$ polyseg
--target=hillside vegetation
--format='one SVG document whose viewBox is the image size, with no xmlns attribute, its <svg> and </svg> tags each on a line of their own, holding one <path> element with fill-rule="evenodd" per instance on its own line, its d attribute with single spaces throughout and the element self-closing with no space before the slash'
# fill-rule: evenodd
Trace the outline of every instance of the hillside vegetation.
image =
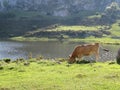
<svg viewBox="0 0 120 90">
<path fill-rule="evenodd" d="M 62 40 L 73 41 L 88 40 L 95 41 L 97 40 L 101 42 L 103 39 L 108 40 L 112 42 L 118 42 L 119 35 L 119 31 L 120 9 L 119 4 L 116 0 L 116 2 L 109 2 L 109 5 L 105 4 L 103 9 L 100 11 L 94 10 L 91 8 L 92 9 L 88 10 L 84 6 L 84 9 L 78 10 L 78 13 L 75 13 L 69 14 L 65 16 L 54 16 L 54 15 L 50 13 L 44 14 L 41 11 L 37 10 L 24 10 L 25 7 L 20 7 L 23 9 L 18 9 L 16 6 L 16 9 L 8 9 L 5 11 L 0 12 L 0 21 L 1 19 L 0 26 L 0 39 L 4 39 L 2 38 L 9 39 L 23 41 L 28 40 L 28 41 L 32 40 L 36 41 L 43 40 L 57 40 L 64 41 Z M 71 7 L 72 4 L 70 0 L 69 4 L 63 1 L 65 5 L 67 5 Z M 75 9 L 75 7 L 74 7 L 69 10 L 76 9 L 74 10 L 78 9 L 77 4 Z M 92 3 L 87 1 L 88 5 L 91 5 L 92 8 L 92 5 L 90 4 Z M 41 4 L 45 4 L 45 2 L 38 3 Z M 51 0 L 46 0 L 46 2 L 49 2 Z M 97 1 L 96 0 L 95 5 L 99 2 Z M 20 5 L 22 5 L 22 2 L 20 2 Z M 60 2 L 55 2 L 58 3 L 62 3 Z M 79 4 L 83 2 L 81 0 L 81 2 Z M 10 3 L 6 4 L 9 5 L 9 4 Z M 29 2 L 24 2 L 27 3 Z M 60 6 L 55 6 L 58 7 Z"/>
<path fill-rule="evenodd" d="M 109 43 L 120 44 L 119 42 L 120 40 L 119 41 L 120 36 L 119 38 L 120 32 L 120 22 L 118 19 L 118 21 L 109 26 L 110 25 L 106 25 L 92 26 L 83 26 L 77 25 L 71 26 L 56 25 L 56 24 L 51 26 L 39 29 L 38 29 L 34 31 L 27 32 L 24 36 L 22 36 L 11 38 L 13 40 L 17 40 L 24 41 L 28 40 L 29 41 L 39 41 L 44 40 L 42 41 L 51 40 L 70 41 L 75 42 L 79 41 L 92 42 L 90 41 L 94 42 Z"/>
</svg>

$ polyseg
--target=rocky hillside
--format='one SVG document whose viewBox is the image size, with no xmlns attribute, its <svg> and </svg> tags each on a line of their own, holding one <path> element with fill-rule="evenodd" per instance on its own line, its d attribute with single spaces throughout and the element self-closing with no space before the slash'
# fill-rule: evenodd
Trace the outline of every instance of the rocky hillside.
<svg viewBox="0 0 120 90">
<path fill-rule="evenodd" d="M 30 31 L 34 31 L 53 25 L 57 24 L 60 25 L 69 25 L 94 26 L 92 27 L 99 25 L 109 25 L 109 26 L 114 23 L 115 23 L 115 21 L 120 19 L 120 0 L 0 0 L 0 38 L 6 38 L 19 36 L 23 36 Z M 61 34 L 59 35 L 61 38 L 61 35 L 67 33 L 65 32 L 61 32 Z M 36 35 L 40 37 L 42 35 L 37 35 L 40 33 L 37 33 L 33 34 Z M 92 32 L 93 35 L 96 32 Z M 79 32 L 80 34 L 82 33 L 80 32 Z M 43 33 L 42 36 L 44 36 Z M 88 36 L 91 34 L 87 35 Z M 71 35 L 66 35 L 69 36 Z"/>
<path fill-rule="evenodd" d="M 56 16 L 66 16 L 79 13 L 84 10 L 91 11 L 103 11 L 105 8 L 106 7 L 112 3 L 113 1 L 119 3 L 120 6 L 120 0 L 0 0 L 0 10 L 3 11 L 16 9 L 17 10 L 32 11 L 38 11 L 42 14 Z"/>
</svg>

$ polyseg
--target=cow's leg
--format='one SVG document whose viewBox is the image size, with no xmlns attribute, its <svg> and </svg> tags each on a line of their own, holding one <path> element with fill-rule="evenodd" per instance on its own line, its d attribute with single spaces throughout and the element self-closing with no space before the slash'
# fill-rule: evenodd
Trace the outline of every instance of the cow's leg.
<svg viewBox="0 0 120 90">
<path fill-rule="evenodd" d="M 99 53 L 97 52 L 95 53 L 96 59 L 96 63 L 98 61 L 99 57 Z"/>
<path fill-rule="evenodd" d="M 79 60 L 81 61 L 82 59 L 82 55 L 78 55 Z"/>
<path fill-rule="evenodd" d="M 71 62 L 71 63 L 75 63 L 76 61 L 75 57 Z"/>
</svg>

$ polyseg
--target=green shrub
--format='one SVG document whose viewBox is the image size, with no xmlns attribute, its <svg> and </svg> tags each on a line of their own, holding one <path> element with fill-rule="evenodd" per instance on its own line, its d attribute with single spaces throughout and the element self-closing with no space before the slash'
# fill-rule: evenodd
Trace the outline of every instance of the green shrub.
<svg viewBox="0 0 120 90">
<path fill-rule="evenodd" d="M 7 69 L 12 70 L 16 67 L 11 66 L 13 67 L 10 67 Z"/>
<path fill-rule="evenodd" d="M 0 66 L 0 70 L 3 70 L 4 69 L 3 66 Z"/>
<path fill-rule="evenodd" d="M 5 61 L 3 62 L 10 63 L 11 59 L 7 58 L 2 60 Z"/>
</svg>

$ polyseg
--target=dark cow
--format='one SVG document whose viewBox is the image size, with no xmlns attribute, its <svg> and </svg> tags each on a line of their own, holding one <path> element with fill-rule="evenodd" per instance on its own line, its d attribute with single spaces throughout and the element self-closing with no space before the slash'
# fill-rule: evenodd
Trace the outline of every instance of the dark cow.
<svg viewBox="0 0 120 90">
<path fill-rule="evenodd" d="M 120 64 L 120 49 L 119 47 L 116 58 L 118 64 Z"/>
</svg>

